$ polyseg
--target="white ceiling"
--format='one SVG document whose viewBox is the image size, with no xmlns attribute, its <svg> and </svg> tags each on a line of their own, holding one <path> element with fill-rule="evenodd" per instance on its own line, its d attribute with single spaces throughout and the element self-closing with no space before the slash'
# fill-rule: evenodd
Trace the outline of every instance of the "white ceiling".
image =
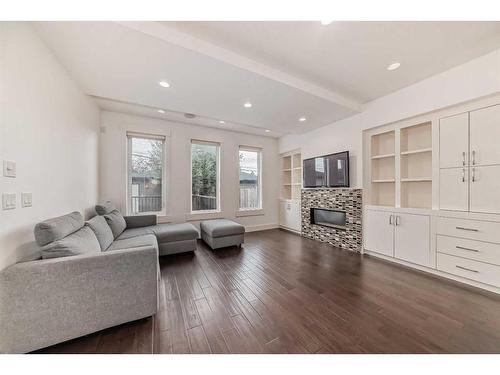
<svg viewBox="0 0 500 375">
<path fill-rule="evenodd" d="M 500 47 L 500 22 L 376 22 L 335 22 L 325 27 L 317 22 L 39 22 L 35 26 L 41 37 L 86 93 L 93 96 L 101 108 L 209 126 L 220 126 L 218 120 L 226 120 L 225 129 L 277 137 L 283 134 L 306 132 L 360 112 L 363 103 L 465 62 Z M 396 60 L 401 61 L 401 68 L 391 73 L 385 67 Z M 167 80 L 172 86 L 167 89 L 158 86 L 159 80 Z M 184 112 L 197 114 L 195 121 L 183 118 Z M 245 109 L 242 104 L 247 101 L 252 102 L 253 108 Z M 308 119 L 305 123 L 297 122 L 302 115 Z M 167 111 L 161 115 L 156 110 L 160 108 Z"/>
<path fill-rule="evenodd" d="M 325 26 L 318 22 L 165 22 L 165 26 L 174 28 L 280 69 L 364 102 L 375 99 L 480 56 L 500 47 L 500 22 L 334 22 Z M 401 69 L 391 72 L 385 68 L 393 61 L 401 61 Z"/>
<path fill-rule="evenodd" d="M 227 121 L 229 127 L 234 123 L 258 128 L 265 136 L 264 129 L 271 129 L 274 136 L 294 132 L 300 132 L 322 126 L 355 113 L 352 109 L 277 81 L 163 40 L 113 22 L 42 22 L 35 25 L 42 38 L 87 94 L 98 97 L 122 102 L 121 106 L 126 103 L 151 107 L 151 112 L 158 108 L 172 111 L 192 113 L 204 118 Z M 159 80 L 167 80 L 172 86 L 167 89 L 158 86 Z M 242 106 L 248 100 L 254 106 L 248 110 Z M 307 116 L 307 122 L 303 124 L 297 121 L 302 116 Z"/>
</svg>

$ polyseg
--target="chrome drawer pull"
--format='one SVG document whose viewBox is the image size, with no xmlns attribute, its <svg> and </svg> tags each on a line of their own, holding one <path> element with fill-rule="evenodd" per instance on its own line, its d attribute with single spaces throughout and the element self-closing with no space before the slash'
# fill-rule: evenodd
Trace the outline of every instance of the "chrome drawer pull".
<svg viewBox="0 0 500 375">
<path fill-rule="evenodd" d="M 478 232 L 479 231 L 478 229 L 468 228 L 457 226 L 456 225 L 456 229 L 470 231 Z"/>
<path fill-rule="evenodd" d="M 480 252 L 479 250 L 475 249 L 468 248 L 460 246 L 456 246 L 457 249 L 465 250 L 475 252 Z"/>
<path fill-rule="evenodd" d="M 475 270 L 460 266 L 456 265 L 456 269 L 457 268 L 468 271 L 476 273 L 479 273 L 479 271 Z"/>
</svg>

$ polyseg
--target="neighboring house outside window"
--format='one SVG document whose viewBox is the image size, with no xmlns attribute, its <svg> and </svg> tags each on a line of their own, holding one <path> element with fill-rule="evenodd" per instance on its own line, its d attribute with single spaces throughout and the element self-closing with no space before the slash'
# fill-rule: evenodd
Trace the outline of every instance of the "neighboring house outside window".
<svg viewBox="0 0 500 375">
<path fill-rule="evenodd" d="M 164 179 L 165 161 L 165 137 L 153 135 L 133 133 L 127 133 L 128 143 L 128 213 L 134 215 L 149 213 L 165 213 L 165 197 L 164 190 L 165 183 Z"/>
<path fill-rule="evenodd" d="M 220 143 L 192 140 L 191 143 L 191 212 L 201 212 L 220 211 L 219 163 L 220 153 Z"/>
<path fill-rule="evenodd" d="M 261 178 L 262 153 L 261 149 L 249 147 L 240 146 L 239 151 L 239 210 L 255 210 L 262 209 L 262 176 Z"/>
</svg>

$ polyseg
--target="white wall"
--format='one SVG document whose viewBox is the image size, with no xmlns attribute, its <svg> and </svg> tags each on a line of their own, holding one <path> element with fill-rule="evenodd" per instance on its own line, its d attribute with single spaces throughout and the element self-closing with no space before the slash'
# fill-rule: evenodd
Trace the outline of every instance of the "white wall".
<svg viewBox="0 0 500 375">
<path fill-rule="evenodd" d="M 194 219 L 189 216 L 190 208 L 190 143 L 192 139 L 221 142 L 221 200 L 222 212 L 220 216 L 238 221 L 247 227 L 247 231 L 277 227 L 278 220 L 279 160 L 277 139 L 234 132 L 205 127 L 107 111 L 102 111 L 101 116 L 101 124 L 106 130 L 101 136 L 100 163 L 100 199 L 113 201 L 122 212 L 126 212 L 127 192 L 127 175 L 126 132 L 131 131 L 163 135 L 167 136 L 167 217 L 159 219 L 163 221 L 180 222 Z M 244 217 L 234 217 L 238 207 L 238 145 L 261 147 L 263 151 L 263 203 L 264 215 Z"/>
<path fill-rule="evenodd" d="M 12 192 L 17 194 L 17 209 L 0 212 L 0 270 L 35 250 L 33 230 L 35 224 L 45 219 L 78 210 L 88 214 L 97 200 L 98 194 L 98 135 L 99 111 L 96 105 L 81 91 L 40 40 L 28 23 L 0 22 L 0 160 L 12 160 L 17 162 L 17 178 L 0 177 L 0 192 Z M 33 207 L 21 209 L 20 192 L 33 192 Z"/>
<path fill-rule="evenodd" d="M 360 114 L 348 118 L 304 134 L 284 136 L 280 140 L 279 144 L 280 154 L 300 147 L 303 158 L 327 154 L 346 150 L 350 150 L 351 160 L 351 186 L 355 188 L 361 188 L 363 184 L 362 171 L 362 130 L 394 122 L 490 95 L 500 92 L 500 49 L 481 57 L 388 95 L 368 103 Z M 403 64 L 400 70 L 405 69 Z"/>
</svg>

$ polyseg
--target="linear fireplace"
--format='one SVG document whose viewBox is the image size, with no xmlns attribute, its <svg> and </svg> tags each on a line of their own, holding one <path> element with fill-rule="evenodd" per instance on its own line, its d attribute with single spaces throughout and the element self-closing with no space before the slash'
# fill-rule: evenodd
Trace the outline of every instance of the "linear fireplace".
<svg viewBox="0 0 500 375">
<path fill-rule="evenodd" d="M 346 230 L 346 211 L 340 210 L 329 209 L 321 208 L 310 208 L 310 220 L 311 224 L 314 224 L 328 227 L 337 229 Z"/>
</svg>

